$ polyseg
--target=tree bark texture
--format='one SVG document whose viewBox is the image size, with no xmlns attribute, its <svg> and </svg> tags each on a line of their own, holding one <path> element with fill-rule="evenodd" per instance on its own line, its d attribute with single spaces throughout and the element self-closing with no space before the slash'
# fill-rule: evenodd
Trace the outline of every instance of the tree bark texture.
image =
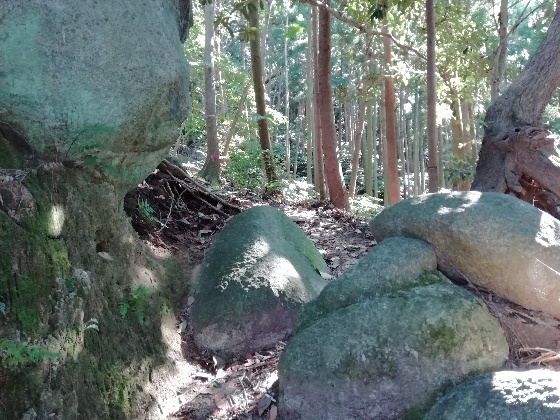
<svg viewBox="0 0 560 420">
<path fill-rule="evenodd" d="M 537 207 L 543 208 L 552 213 L 556 210 L 555 203 L 560 195 L 560 158 L 548 131 L 542 125 L 542 115 L 554 92 L 560 85 L 560 11 L 557 10 L 554 18 L 543 41 L 520 75 L 488 109 L 485 120 L 486 126 L 482 142 L 473 189 L 481 191 L 490 191 L 511 193 L 526 201 L 534 202 Z"/>
<path fill-rule="evenodd" d="M 258 1 L 254 4 L 248 7 L 248 14 L 247 19 L 250 27 L 256 28 L 256 35 L 250 39 L 251 61 L 251 65 L 258 123 L 258 130 L 261 147 L 263 154 L 263 162 L 265 169 L 266 178 L 269 183 L 277 182 L 277 178 L 273 162 L 273 154 L 270 140 L 266 115 L 265 89 L 263 79 L 263 69 L 261 51 L 261 44 L 259 34 L 259 22 Z"/>
<path fill-rule="evenodd" d="M 434 0 L 426 0 L 427 47 L 427 127 L 428 149 L 428 171 L 429 193 L 436 193 L 439 187 L 438 176 L 437 139 L 436 118 L 436 105 L 437 101 L 436 84 L 435 47 L 436 36 Z"/>
<path fill-rule="evenodd" d="M 391 74 L 385 75 L 385 117 L 386 127 L 385 131 L 386 145 L 386 165 L 384 169 L 386 176 L 385 191 L 384 193 L 389 205 L 397 203 L 400 199 L 400 190 L 398 172 L 398 164 L 395 113 L 394 82 Z M 385 70 L 388 74 L 392 59 L 391 39 L 384 37 L 384 59 L 386 66 Z M 385 18 L 383 29 L 384 33 L 388 33 L 386 20 Z"/>
<path fill-rule="evenodd" d="M 323 152 L 321 119 L 320 115 L 321 111 L 319 101 L 319 85 L 318 52 L 318 29 L 317 24 L 318 16 L 318 11 L 314 7 L 312 16 L 313 30 L 313 41 L 314 51 L 313 55 L 314 69 L 314 93 L 315 105 L 314 109 L 315 123 L 315 147 L 314 152 L 315 160 L 314 164 L 315 172 L 315 187 L 319 194 L 321 200 L 327 200 L 327 194 L 325 182 Z"/>
<path fill-rule="evenodd" d="M 205 179 L 211 181 L 217 181 L 220 176 L 220 159 L 219 144 L 217 134 L 216 101 L 216 96 L 214 80 L 214 67 L 213 52 L 214 44 L 213 40 L 214 34 L 214 28 L 215 10 L 213 2 L 210 2 L 204 5 L 205 21 L 205 50 L 204 54 L 205 74 L 204 78 L 205 82 L 205 105 L 207 153 L 205 162 L 200 172 L 200 176 Z"/>
<path fill-rule="evenodd" d="M 319 81 L 318 98 L 318 107 L 320 110 L 322 141 L 325 160 L 326 178 L 328 186 L 330 202 L 337 208 L 344 209 L 349 209 L 349 201 L 343 181 L 341 168 L 337 154 L 337 144 L 333 110 L 332 95 L 331 70 L 331 33 L 330 16 L 328 12 L 324 10 L 319 10 L 319 34 L 318 45 L 319 49 L 318 62 L 318 77 Z M 329 5 L 329 0 L 325 1 Z"/>
</svg>

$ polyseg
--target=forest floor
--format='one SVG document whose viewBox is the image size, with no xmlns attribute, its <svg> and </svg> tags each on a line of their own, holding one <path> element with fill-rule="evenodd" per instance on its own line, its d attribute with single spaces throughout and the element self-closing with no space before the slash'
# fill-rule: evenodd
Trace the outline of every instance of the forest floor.
<svg viewBox="0 0 560 420">
<path fill-rule="evenodd" d="M 321 202 L 280 200 L 245 191 L 236 191 L 226 186 L 220 189 L 213 189 L 198 180 L 187 178 L 170 167 L 161 166 L 141 184 L 128 194 L 125 204 L 133 225 L 142 239 L 156 255 L 171 255 L 181 263 L 188 283 L 196 266 L 202 262 L 205 252 L 214 237 L 234 215 L 245 209 L 257 205 L 271 205 L 284 212 L 309 236 L 331 269 L 331 275 L 335 278 L 354 264 L 374 246 L 375 242 L 369 231 L 367 220 L 348 212 L 343 212 Z M 180 351 L 175 352 L 177 372 L 171 384 L 166 385 L 171 396 L 167 398 L 167 407 L 160 406 L 161 417 L 186 420 L 221 419 L 260 419 L 275 420 L 277 411 L 277 363 L 285 343 L 280 342 L 274 349 L 253 354 L 246 354 L 244 358 L 227 365 L 219 358 L 198 351 L 192 341 L 192 335 L 185 321 L 194 299 L 186 294 L 179 305 L 175 327 L 177 334 L 173 337 Z M 505 367 L 509 369 L 524 369 L 537 366 L 556 367 L 560 357 L 553 349 L 560 348 L 560 325 L 557 319 L 530 311 L 502 299 L 490 292 L 468 285 L 466 286 L 485 301 L 489 309 L 501 322 L 510 344 L 510 358 Z"/>
</svg>

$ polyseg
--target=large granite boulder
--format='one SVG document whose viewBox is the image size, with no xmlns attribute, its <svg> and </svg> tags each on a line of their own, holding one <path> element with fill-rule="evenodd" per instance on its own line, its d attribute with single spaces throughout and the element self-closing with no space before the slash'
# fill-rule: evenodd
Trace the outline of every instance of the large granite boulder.
<svg viewBox="0 0 560 420">
<path fill-rule="evenodd" d="M 378 296 L 385 293 L 440 281 L 439 273 L 435 272 L 436 268 L 436 256 L 431 246 L 425 242 L 408 238 L 390 238 L 379 243 L 373 248 L 351 268 L 327 284 L 318 297 L 305 305 L 298 315 L 297 324 L 297 330 L 301 330 L 332 311 Z"/>
<path fill-rule="evenodd" d="M 189 0 L 134 0 L 86 2 L 67 0 L 3 0 L 0 12 L 0 165 L 5 168 L 21 167 L 41 161 L 77 160 L 92 168 L 96 168 L 129 188 L 141 181 L 160 162 L 177 135 L 177 128 L 185 118 L 188 83 L 187 65 L 181 43 L 187 35 L 191 11 Z"/>
<path fill-rule="evenodd" d="M 436 284 L 427 286 L 415 287 L 381 296 L 334 311 L 296 334 L 289 342 L 279 361 L 279 376 L 281 400 L 279 405 L 282 418 L 294 420 L 301 419 L 333 420 L 348 419 L 389 419 L 416 418 L 432 405 L 438 393 L 451 383 L 458 383 L 476 373 L 499 369 L 508 354 L 508 346 L 498 322 L 491 316 L 482 302 L 467 291 L 451 284 Z"/>
<path fill-rule="evenodd" d="M 315 247 L 302 230 L 283 213 L 269 206 L 256 206 L 234 217 L 215 238 L 203 261 L 195 281 L 194 303 L 192 308 L 191 319 L 195 341 L 200 348 L 227 357 L 244 355 L 248 351 L 256 351 L 273 346 L 293 332 L 296 314 L 303 304 L 318 295 L 326 283 L 319 272 L 328 272 L 328 267 Z"/>
<path fill-rule="evenodd" d="M 521 419 L 526 420 L 556 420 L 560 418 L 560 373 L 548 370 L 531 370 L 522 372 L 505 371 L 480 375 L 456 387 L 441 399 L 437 403 L 428 413 L 424 420 L 476 420 L 480 419 L 507 420 Z"/>
<path fill-rule="evenodd" d="M 380 240 L 394 236 L 403 236 L 421 239 L 432 245 L 438 254 L 438 266 L 448 277 L 458 279 L 465 278 L 529 309 L 542 311 L 560 318 L 560 221 L 528 204 L 508 195 L 496 193 L 484 193 L 472 191 L 447 194 L 433 194 L 406 200 L 387 208 L 369 223 L 375 239 Z"/>
<path fill-rule="evenodd" d="M 182 46 L 190 18 L 189 0 L 72 1 L 68 0 L 1 0 L 0 5 L 0 244 L 0 391 L 0 419 L 153 419 L 167 416 L 169 408 L 159 404 L 164 374 L 178 368 L 168 356 L 169 337 L 176 337 L 173 312 L 186 283 L 177 264 L 167 258 L 155 258 L 132 229 L 122 206 L 124 192 L 153 171 L 176 137 L 177 127 L 185 117 L 188 69 Z M 152 291 L 150 295 L 136 296 L 139 286 Z M 158 389 L 149 394 L 146 382 Z M 123 319 L 123 304 L 131 304 Z"/>
</svg>

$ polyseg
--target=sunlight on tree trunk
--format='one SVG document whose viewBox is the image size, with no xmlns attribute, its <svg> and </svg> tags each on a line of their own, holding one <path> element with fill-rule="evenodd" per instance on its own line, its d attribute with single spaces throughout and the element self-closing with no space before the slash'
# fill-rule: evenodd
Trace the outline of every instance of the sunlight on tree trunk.
<svg viewBox="0 0 560 420">
<path fill-rule="evenodd" d="M 435 61 L 435 43 L 436 39 L 434 1 L 432 0 L 426 0 L 427 47 L 427 102 L 428 100 L 427 121 L 428 151 L 428 170 L 429 192 L 436 193 L 439 187 L 438 182 L 438 168 L 437 145 L 436 118 L 436 102 L 437 104 Z"/>
<path fill-rule="evenodd" d="M 217 134 L 216 101 L 216 97 L 214 81 L 214 67 L 213 56 L 214 42 L 213 44 L 215 14 L 214 3 L 205 3 L 204 9 L 205 13 L 205 54 L 204 58 L 205 68 L 205 97 L 206 131 L 207 153 L 204 165 L 200 172 L 200 176 L 208 181 L 217 182 L 220 176 L 220 159 L 219 144 Z"/>
<path fill-rule="evenodd" d="M 260 26 L 259 19 L 258 1 L 253 1 L 247 8 L 248 14 L 246 17 L 251 28 L 254 28 L 255 33 L 250 41 L 251 57 L 251 65 L 255 97 L 255 101 L 258 121 L 258 130 L 262 152 L 262 156 L 267 182 L 270 184 L 276 183 L 278 180 L 275 170 L 273 160 L 273 153 L 269 136 L 268 125 L 266 113 L 265 91 L 263 79 L 263 72 L 261 52 Z"/>
<path fill-rule="evenodd" d="M 385 73 L 386 71 L 385 82 L 385 117 L 386 125 L 385 134 L 387 146 L 385 150 L 387 166 L 385 168 L 386 177 L 385 196 L 389 205 L 394 204 L 400 201 L 400 186 L 399 188 L 397 145 L 395 115 L 394 84 L 393 79 L 389 72 L 392 61 L 391 39 L 385 36 L 383 43 L 384 47 Z M 384 33 L 388 33 L 387 24 L 387 19 L 384 17 L 383 30 Z"/>
<path fill-rule="evenodd" d="M 349 209 L 349 203 L 347 194 L 344 185 L 336 148 L 337 144 L 333 110 L 332 95 L 331 72 L 331 35 L 330 16 L 328 12 L 324 10 L 319 10 L 319 27 L 318 46 L 319 50 L 318 61 L 318 78 L 319 82 L 318 97 L 318 106 L 321 122 L 321 133 L 326 171 L 326 178 L 328 186 L 330 202 L 336 207 L 342 209 Z M 329 5 L 330 0 L 326 0 L 326 4 Z"/>
</svg>

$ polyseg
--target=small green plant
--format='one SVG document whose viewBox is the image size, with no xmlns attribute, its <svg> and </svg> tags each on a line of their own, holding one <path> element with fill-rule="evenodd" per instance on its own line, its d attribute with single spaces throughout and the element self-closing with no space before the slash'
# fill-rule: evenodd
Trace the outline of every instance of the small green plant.
<svg viewBox="0 0 560 420">
<path fill-rule="evenodd" d="M 155 211 L 147 201 L 146 199 L 139 199 L 137 208 L 141 219 L 145 222 L 149 224 L 151 224 L 159 222 L 159 220 L 153 215 Z"/>
<path fill-rule="evenodd" d="M 91 318 L 91 319 L 84 323 L 82 327 L 81 326 L 81 331 L 83 332 L 87 330 L 94 330 L 99 331 L 98 322 L 99 321 L 95 318 Z"/>
<path fill-rule="evenodd" d="M 44 360 L 62 357 L 60 354 L 50 352 L 41 347 L 27 344 L 28 343 L 17 343 L 10 339 L 0 339 L 0 363 L 2 367 L 7 368 L 17 366 L 18 364 L 31 363 L 37 363 Z"/>
<path fill-rule="evenodd" d="M 444 166 L 444 171 L 446 178 L 454 184 L 465 181 L 471 182 L 474 180 L 475 168 L 475 163 L 472 158 L 468 158 L 464 160 L 459 158 L 457 155 L 454 155 L 451 161 L 447 162 Z"/>
<path fill-rule="evenodd" d="M 143 325 L 145 320 L 145 310 L 147 302 L 147 297 L 153 294 L 153 290 L 149 289 L 144 286 L 138 286 L 135 290 L 128 295 L 121 299 L 119 303 L 119 308 L 121 316 L 124 319 L 129 310 L 129 309 L 133 312 L 137 319 L 140 324 Z"/>
</svg>

